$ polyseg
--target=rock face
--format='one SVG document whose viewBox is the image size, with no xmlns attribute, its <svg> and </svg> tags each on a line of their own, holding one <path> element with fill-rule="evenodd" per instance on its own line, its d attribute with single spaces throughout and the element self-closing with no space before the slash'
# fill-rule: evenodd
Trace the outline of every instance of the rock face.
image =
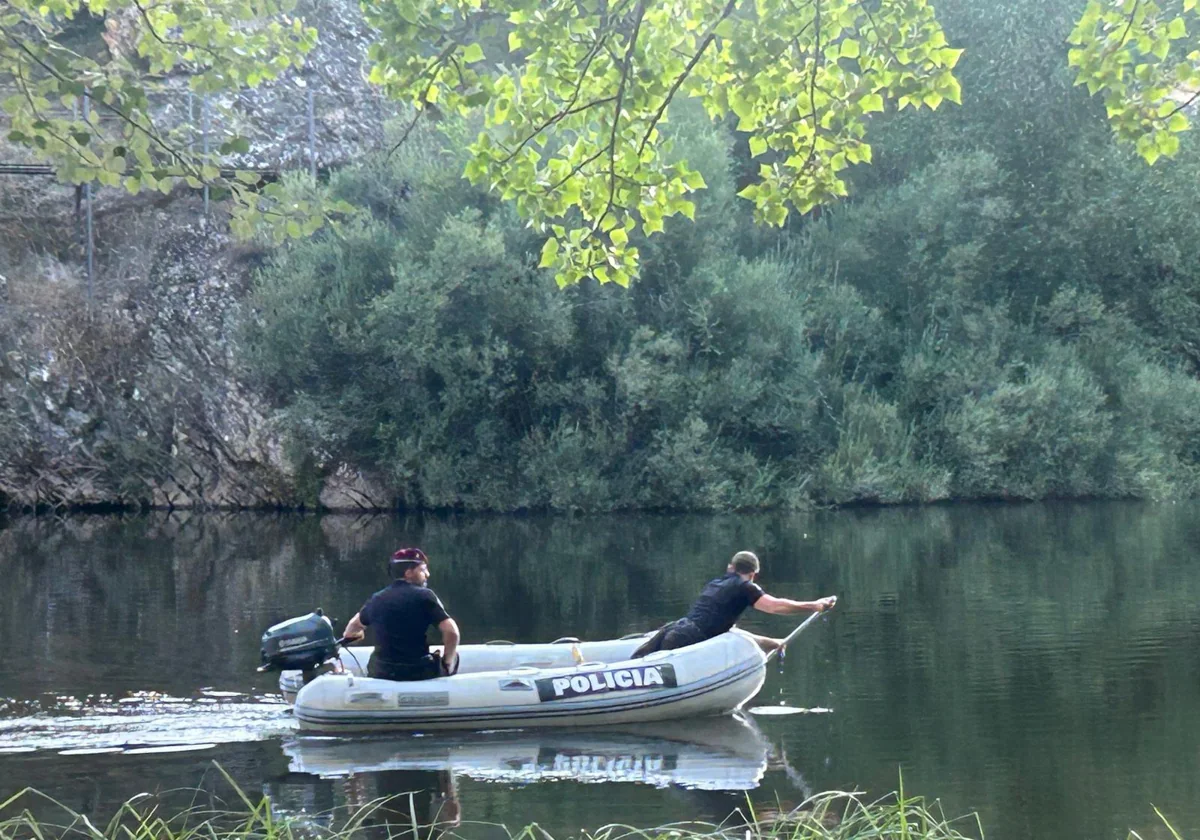
<svg viewBox="0 0 1200 840">
<path fill-rule="evenodd" d="M 387 508 L 392 502 L 375 481 L 347 468 L 337 470 L 323 488 L 308 488 L 291 470 L 269 407 L 237 365 L 242 303 L 254 270 L 266 256 L 260 248 L 231 241 L 216 205 L 206 217 L 199 197 L 180 190 L 168 196 L 128 196 L 116 190 L 101 190 L 95 205 L 95 272 L 90 301 L 73 190 L 46 181 L 0 180 L 0 474 L 0 504 L 24 508 L 115 504 L 192 508 L 294 507 L 304 505 L 353 510 Z M 307 90 L 313 90 L 313 126 L 321 167 L 342 165 L 383 144 L 383 122 L 390 109 L 365 82 L 365 54 L 371 35 L 354 0 L 305 0 L 298 11 L 320 28 L 321 38 L 305 69 L 226 103 L 249 122 L 253 164 L 303 168 L 309 165 Z M 128 32 L 116 20 L 105 31 L 110 50 L 121 51 Z M 171 98 L 164 107 L 167 122 L 179 104 Z M 0 140 L 0 159 L 14 158 Z"/>
<path fill-rule="evenodd" d="M 293 506 L 299 502 L 266 406 L 240 378 L 234 359 L 240 303 L 255 256 L 236 249 L 215 226 L 179 205 L 122 215 L 120 222 L 142 232 L 153 230 L 144 252 L 145 264 L 122 266 L 133 270 L 115 290 L 111 281 L 103 284 L 104 301 L 89 308 L 81 296 L 81 279 L 24 279 L 3 321 L 3 358 L 0 362 L 0 411 L 9 433 L 0 441 L 0 492 L 17 506 L 131 504 L 183 507 Z M 38 281 L 55 289 L 37 288 Z"/>
<path fill-rule="evenodd" d="M 361 14 L 357 0 L 300 0 L 294 13 L 319 30 L 319 38 L 301 70 L 286 73 L 277 80 L 234 94 L 214 94 L 205 107 L 199 95 L 187 96 L 187 77 L 183 74 L 168 81 L 168 90 L 155 95 L 156 126 L 190 126 L 190 138 L 199 147 L 206 132 L 213 144 L 232 131 L 250 142 L 250 152 L 227 160 L 234 165 L 306 170 L 314 159 L 319 168 L 337 167 L 357 160 L 365 151 L 377 149 L 383 141 L 385 119 L 394 112 L 394 106 L 367 82 L 367 50 L 375 35 Z M 137 21 L 117 18 L 106 21 L 105 40 L 111 53 L 136 57 Z"/>
</svg>

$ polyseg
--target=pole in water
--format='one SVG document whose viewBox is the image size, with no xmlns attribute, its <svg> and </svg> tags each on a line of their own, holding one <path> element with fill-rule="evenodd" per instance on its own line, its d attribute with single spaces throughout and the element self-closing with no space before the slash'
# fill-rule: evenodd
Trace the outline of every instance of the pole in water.
<svg viewBox="0 0 1200 840">
<path fill-rule="evenodd" d="M 781 682 L 779 690 L 780 699 L 778 705 L 752 707 L 748 709 L 749 713 L 756 715 L 769 716 L 777 716 L 812 713 L 826 713 L 833 710 L 825 708 L 806 709 L 787 705 L 783 699 L 783 687 Z M 805 629 L 818 620 L 822 613 L 814 613 L 783 640 L 782 644 L 768 655 L 767 660 L 777 655 L 779 662 L 779 672 L 782 677 L 787 644 L 793 640 Z"/>
</svg>

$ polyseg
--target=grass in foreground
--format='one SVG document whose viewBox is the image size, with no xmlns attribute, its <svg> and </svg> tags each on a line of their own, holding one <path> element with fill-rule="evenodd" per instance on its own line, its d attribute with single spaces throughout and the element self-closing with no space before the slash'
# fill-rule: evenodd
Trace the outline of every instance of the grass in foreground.
<svg viewBox="0 0 1200 840">
<path fill-rule="evenodd" d="M 498 830 L 510 840 L 557 840 L 537 823 L 516 831 L 489 823 L 465 824 L 439 815 L 434 825 L 421 825 L 416 820 L 410 796 L 376 800 L 344 814 L 277 814 L 267 796 L 254 803 L 223 770 L 219 771 L 238 794 L 239 806 L 231 811 L 196 806 L 166 812 L 156 798 L 144 793 L 125 802 L 107 822 L 98 826 L 89 817 L 34 789 L 26 789 L 0 803 L 0 840 L 343 840 L 394 837 L 422 840 L 457 837 L 472 825 L 491 826 L 490 837 Z M 832 791 L 817 794 L 789 811 L 747 806 L 719 824 L 693 822 L 643 828 L 614 824 L 583 833 L 580 840 L 973 840 L 985 837 L 976 815 L 947 819 L 938 803 L 904 795 L 902 780 L 900 791 L 868 802 L 860 792 Z M 1154 810 L 1174 840 L 1184 840 L 1159 810 Z M 36 815 L 30 806 L 60 815 L 55 819 Z M 1141 836 L 1131 830 L 1129 840 L 1141 840 Z"/>
</svg>

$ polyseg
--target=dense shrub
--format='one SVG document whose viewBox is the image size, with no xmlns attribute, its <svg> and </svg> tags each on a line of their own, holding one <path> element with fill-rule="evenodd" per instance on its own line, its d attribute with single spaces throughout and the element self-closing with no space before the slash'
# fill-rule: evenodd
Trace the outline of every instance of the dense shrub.
<svg viewBox="0 0 1200 840">
<path fill-rule="evenodd" d="M 294 461 L 315 494 L 324 476 L 342 462 L 374 473 L 406 508 L 605 510 L 633 507 L 720 510 L 830 503 L 928 502 L 951 498 L 1160 497 L 1200 492 L 1200 216 L 1200 150 L 1188 142 L 1177 161 L 1150 169 L 1112 145 L 1099 107 L 1060 70 L 1074 5 L 1018 0 L 1013 5 L 946 0 L 946 29 L 969 46 L 962 68 L 968 98 L 960 111 L 888 115 L 872 127 L 877 163 L 855 173 L 852 199 L 776 231 L 755 227 L 737 194 L 739 176 L 752 166 L 743 137 L 686 106 L 672 112 L 673 153 L 701 169 L 707 183 L 693 223 L 671 219 L 664 234 L 641 242 L 644 275 L 628 291 L 589 284 L 561 291 L 535 266 L 541 241 L 501 203 L 458 178 L 465 127 L 451 120 L 412 138 L 396 154 L 335 175 L 329 191 L 364 209 L 364 219 L 279 252 L 257 279 L 246 331 L 247 365 L 278 405 Z"/>
</svg>

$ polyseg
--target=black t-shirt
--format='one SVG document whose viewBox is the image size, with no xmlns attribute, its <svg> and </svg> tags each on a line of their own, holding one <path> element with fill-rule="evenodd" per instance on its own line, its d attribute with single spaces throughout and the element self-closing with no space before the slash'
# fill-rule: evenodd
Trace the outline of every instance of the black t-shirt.
<svg viewBox="0 0 1200 840">
<path fill-rule="evenodd" d="M 746 608 L 753 605 L 765 592 L 757 584 L 731 572 L 707 583 L 686 616 L 701 629 L 708 639 L 729 630 Z"/>
<path fill-rule="evenodd" d="M 449 616 L 441 602 L 433 591 L 423 586 L 417 586 L 402 580 L 398 580 L 368 599 L 359 613 L 362 624 L 374 628 L 376 639 L 376 656 L 386 662 L 400 664 L 415 663 L 429 653 L 426 632 L 429 627 L 438 625 Z"/>
</svg>

